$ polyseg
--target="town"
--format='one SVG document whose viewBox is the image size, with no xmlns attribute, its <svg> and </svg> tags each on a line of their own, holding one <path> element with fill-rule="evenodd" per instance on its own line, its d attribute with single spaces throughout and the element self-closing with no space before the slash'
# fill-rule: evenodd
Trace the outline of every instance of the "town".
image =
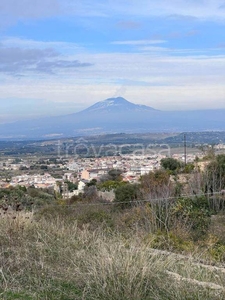
<svg viewBox="0 0 225 300">
<path fill-rule="evenodd" d="M 32 186 L 41 189 L 46 189 L 50 188 L 59 193 L 61 187 L 61 193 L 63 197 L 70 197 L 83 192 L 86 184 L 93 180 L 99 181 L 112 169 L 121 170 L 122 181 L 130 183 L 135 183 L 144 175 L 161 168 L 161 160 L 169 156 L 182 162 L 192 163 L 197 159 L 201 160 L 204 156 L 203 152 L 188 153 L 185 158 L 183 149 L 179 149 L 179 153 L 170 153 L 169 147 L 162 149 L 156 153 L 144 153 L 140 150 L 136 150 L 130 154 L 118 154 L 115 156 L 91 157 L 93 158 L 67 156 L 44 158 L 31 157 L 17 158 L 7 158 L 1 157 L 0 164 L 1 173 L 0 178 L 0 188 L 6 188 L 20 186 L 28 187 Z M 220 151 L 225 148 L 225 144 L 215 146 L 215 150 Z M 68 191 L 67 182 L 73 183 L 72 188 Z"/>
</svg>

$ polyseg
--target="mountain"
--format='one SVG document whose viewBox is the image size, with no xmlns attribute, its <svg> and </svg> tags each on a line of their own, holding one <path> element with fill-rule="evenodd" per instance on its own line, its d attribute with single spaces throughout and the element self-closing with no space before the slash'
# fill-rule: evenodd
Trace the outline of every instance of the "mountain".
<svg viewBox="0 0 225 300">
<path fill-rule="evenodd" d="M 225 131 L 225 109 L 219 110 L 180 111 L 160 111 L 148 106 L 135 104 L 128 101 L 121 97 L 116 98 L 110 98 L 95 104 L 80 112 L 62 116 L 43 118 L 0 125 L 0 140 L 9 139 L 16 140 L 61 138 L 66 137 L 90 135 L 94 134 L 115 133 L 132 133 L 155 132 L 179 132 L 190 131 L 194 132 L 201 131 Z"/>
<path fill-rule="evenodd" d="M 116 97 L 118 98 L 110 98 L 103 101 L 98 102 L 86 109 L 80 112 L 84 114 L 89 113 L 117 113 L 122 111 L 125 112 L 139 112 L 156 110 L 153 108 L 148 106 L 142 105 L 134 104 L 121 97 Z"/>
</svg>

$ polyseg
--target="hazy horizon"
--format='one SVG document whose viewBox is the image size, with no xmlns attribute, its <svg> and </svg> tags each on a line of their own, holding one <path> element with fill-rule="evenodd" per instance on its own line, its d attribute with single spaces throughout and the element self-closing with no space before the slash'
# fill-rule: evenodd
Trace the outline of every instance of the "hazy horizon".
<svg viewBox="0 0 225 300">
<path fill-rule="evenodd" d="M 33 104 L 33 109 L 35 110 L 34 114 L 28 113 L 30 114 L 23 114 L 24 107 L 20 105 L 14 105 L 13 107 L 11 101 L 4 104 L 4 108 L 9 113 L 5 114 L 0 114 L 0 124 L 14 123 L 14 122 L 26 120 L 39 119 L 44 118 L 61 116 L 79 113 L 97 103 L 113 98 L 120 98 L 120 96 L 116 97 L 112 97 L 102 100 L 96 102 L 91 104 L 88 106 L 84 106 L 79 109 L 76 109 L 76 104 L 74 104 L 74 112 L 72 103 L 68 103 L 68 106 L 64 107 L 65 104 L 58 104 L 58 107 L 54 107 L 54 111 L 52 112 L 48 111 L 44 113 L 42 112 L 41 111 L 40 102 L 38 103 L 30 103 L 26 101 L 26 109 L 30 109 Z M 211 109 L 209 108 L 200 108 L 195 110 L 191 109 L 181 110 L 171 109 L 164 110 L 162 109 L 158 111 L 167 112 L 175 112 L 196 111 L 219 110 L 216 108 Z M 129 101 L 130 100 L 123 97 L 121 98 L 123 98 L 129 102 L 134 104 L 141 105 L 145 105 L 152 108 L 157 110 L 156 108 L 142 103 L 138 103 Z M 12 115 L 15 111 L 16 115 Z"/>
</svg>

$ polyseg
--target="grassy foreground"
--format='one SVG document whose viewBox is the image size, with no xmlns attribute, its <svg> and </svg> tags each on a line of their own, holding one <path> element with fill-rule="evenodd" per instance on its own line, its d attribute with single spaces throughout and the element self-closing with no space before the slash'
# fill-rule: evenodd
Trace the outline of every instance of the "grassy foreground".
<svg viewBox="0 0 225 300">
<path fill-rule="evenodd" d="M 87 224 L 79 225 L 76 219 L 68 219 L 61 216 L 51 218 L 43 217 L 36 220 L 31 213 L 18 212 L 15 219 L 10 216 L 5 216 L 0 219 L 0 299 L 4 300 L 19 299 L 42 299 L 62 300 L 83 299 L 92 300 L 103 299 L 124 300 L 183 299 L 225 299 L 225 268 L 206 265 L 191 257 L 179 255 L 164 251 L 156 250 L 151 247 L 151 239 L 144 239 L 137 231 L 133 230 L 128 234 L 123 234 L 118 231 L 111 230 L 103 223 L 94 229 Z"/>
</svg>

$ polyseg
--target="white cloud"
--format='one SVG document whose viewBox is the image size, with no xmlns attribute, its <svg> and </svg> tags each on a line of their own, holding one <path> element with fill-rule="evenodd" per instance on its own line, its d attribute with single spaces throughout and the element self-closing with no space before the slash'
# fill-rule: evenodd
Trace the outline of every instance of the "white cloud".
<svg viewBox="0 0 225 300">
<path fill-rule="evenodd" d="M 69 42 L 51 41 L 44 41 L 46 42 L 29 39 L 24 39 L 17 37 L 2 37 L 1 40 L 0 46 L 3 45 L 3 46 L 11 48 L 16 47 L 27 49 L 31 49 L 37 48 L 42 50 L 47 48 L 57 49 L 58 52 L 67 53 L 76 53 L 76 51 L 81 52 L 82 50 L 82 52 L 86 51 L 85 48 L 73 42 Z"/>
<path fill-rule="evenodd" d="M 9 74 L 16 76 L 21 75 L 25 76 L 31 73 L 38 74 L 44 73 L 49 74 L 57 74 L 57 73 L 67 69 L 74 70 L 78 68 L 89 67 L 93 65 L 88 62 L 81 62 L 76 59 L 67 59 L 67 57 L 63 57 L 60 53 L 52 48 L 38 48 L 22 47 L 20 42 L 20 47 L 16 46 L 6 47 L 4 40 L 0 47 L 0 73 Z"/>
<path fill-rule="evenodd" d="M 121 45 L 135 45 L 133 46 L 142 45 L 150 45 L 166 43 L 166 41 L 164 40 L 130 40 L 126 41 L 115 41 L 110 44 Z"/>
<path fill-rule="evenodd" d="M 134 0 L 99 0 L 93 1 L 89 0 L 77 1 L 79 0 L 71 1 L 67 0 L 67 1 L 63 3 L 67 3 L 69 10 L 71 14 L 84 15 L 91 16 L 89 15 L 102 16 L 111 16 L 115 15 L 120 16 L 124 15 L 141 16 L 147 17 L 148 16 L 170 16 L 182 18 L 187 18 L 191 17 L 203 19 L 211 19 L 218 20 L 218 18 L 223 19 L 225 18 L 224 4 L 224 0 L 200 0 L 196 1 L 188 0 L 158 0 L 160 1 L 152 0 L 142 0 L 138 1 Z"/>
<path fill-rule="evenodd" d="M 169 50 L 159 47 L 151 47 L 155 50 L 138 53 L 89 53 L 78 48 L 75 50 L 75 54 L 64 55 L 64 60 L 70 62 L 80 61 L 93 63 L 92 68 L 78 68 L 76 73 L 70 68 L 60 66 L 60 76 L 50 76 L 46 74 L 39 76 L 32 75 L 20 77 L 13 77 L 8 73 L 4 72 L 0 73 L 0 111 L 2 107 L 1 104 L 8 99 L 36 99 L 37 103 L 41 100 L 57 103 L 65 103 L 64 113 L 69 113 L 86 107 L 97 101 L 120 94 L 133 102 L 146 104 L 162 110 L 211 108 L 221 107 L 225 108 L 225 89 L 224 85 L 225 71 L 225 56 L 206 53 L 199 53 L 195 50 Z M 39 60 L 45 55 L 53 55 L 53 59 L 60 59 L 53 49 L 46 52 L 46 48 L 44 42 L 37 42 L 35 49 L 35 41 L 18 40 L 18 46 L 12 38 L 8 45 L 13 42 L 13 47 L 21 49 L 13 57 L 17 57 L 16 62 L 21 61 L 21 57 L 25 59 L 30 58 L 29 62 Z M 46 104 L 46 111 L 54 112 L 54 108 L 48 109 Z M 61 43 L 62 50 L 67 44 Z M 8 60 L 14 62 L 9 55 Z M 137 45 L 137 47 L 144 47 L 144 45 Z M 45 44 L 49 47 L 51 42 Z M 19 52 L 22 56 L 18 59 Z M 39 105 L 43 107 L 43 101 Z"/>
<path fill-rule="evenodd" d="M 59 0 L 40 0 L 36 1 L 24 0 L 0 0 L 0 26 L 10 25 L 15 23 L 20 20 L 29 19 L 34 19 L 48 17 L 53 16 L 59 14 L 60 10 Z"/>
<path fill-rule="evenodd" d="M 0 5 L 0 10 L 1 14 L 6 14 L 10 16 L 19 17 L 41 17 L 51 15 L 58 11 L 59 5 L 59 4 L 58 0 L 40 0 L 36 1 L 24 0 L 16 1 L 18 0 L 1 0 Z"/>
<path fill-rule="evenodd" d="M 144 17 L 159 16 L 170 16 L 173 18 L 188 18 L 211 19 L 216 20 L 221 19 L 225 19 L 224 0 L 200 0 L 196 1 L 188 0 L 138 0 L 140 1 L 132 0 L 81 0 L 40 0 L 36 1 L 24 0 L 0 0 L 0 14 L 1 18 L 0 24 L 14 23 L 20 20 L 41 18 L 53 16 L 61 16 L 70 15 L 84 17 L 120 17 L 121 19 L 126 16 Z M 134 26 L 133 24 L 127 25 L 130 26 Z"/>
<path fill-rule="evenodd" d="M 123 96 L 132 101 L 149 105 L 159 109 L 175 110 L 188 109 L 219 108 L 225 107 L 225 89 L 224 85 L 225 71 L 225 57 L 166 57 L 127 53 L 123 54 L 80 54 L 79 59 L 86 60 L 92 58 L 95 65 L 90 73 L 87 69 L 82 69 L 77 76 L 70 72 L 66 72 L 59 78 L 46 77 L 44 80 L 35 78 L 9 79 L 5 78 L 5 83 L 0 86 L 0 92 L 1 98 L 0 102 L 7 98 L 27 98 L 46 99 L 53 102 L 78 103 L 80 108 L 81 98 L 83 103 L 83 108 L 95 102 L 112 96 L 119 93 Z M 68 113 L 72 111 L 68 107 Z"/>
</svg>

